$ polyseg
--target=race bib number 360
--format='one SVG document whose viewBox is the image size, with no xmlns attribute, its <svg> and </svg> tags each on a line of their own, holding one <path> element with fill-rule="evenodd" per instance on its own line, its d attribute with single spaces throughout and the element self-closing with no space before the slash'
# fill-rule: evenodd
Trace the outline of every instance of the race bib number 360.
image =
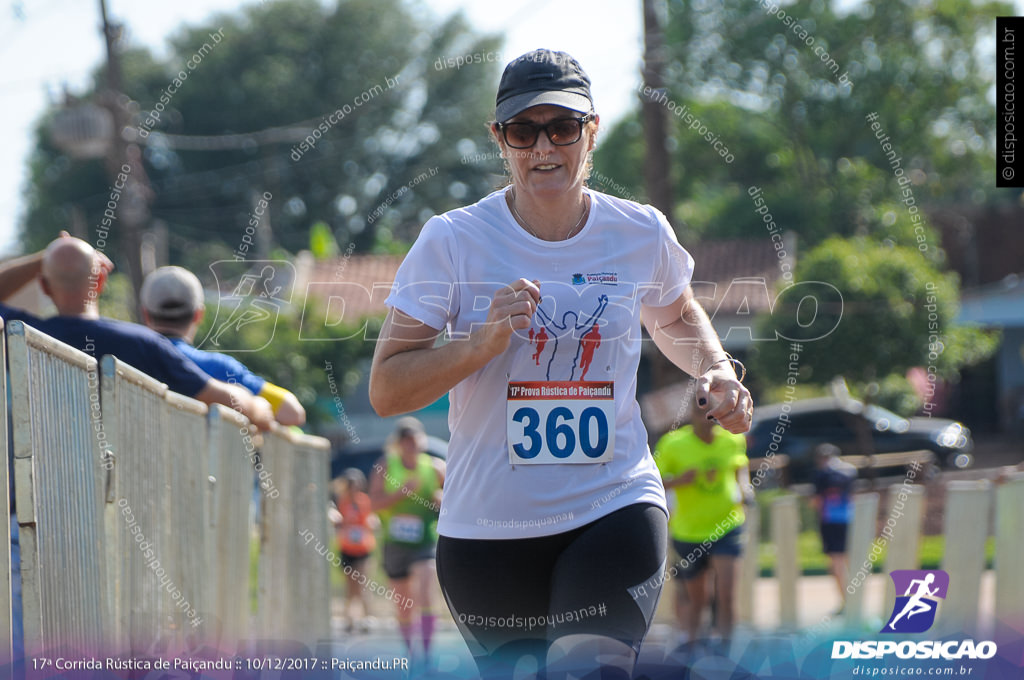
<svg viewBox="0 0 1024 680">
<path fill-rule="evenodd" d="M 612 460 L 614 448 L 614 382 L 564 381 L 509 382 L 507 397 L 507 431 L 511 464 L 583 464 L 604 463 Z"/>
</svg>

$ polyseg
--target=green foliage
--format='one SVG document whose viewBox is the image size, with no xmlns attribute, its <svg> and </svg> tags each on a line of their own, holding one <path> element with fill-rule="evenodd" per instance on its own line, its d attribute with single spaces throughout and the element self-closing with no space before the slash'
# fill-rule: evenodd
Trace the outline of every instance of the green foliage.
<svg viewBox="0 0 1024 680">
<path fill-rule="evenodd" d="M 490 148 L 484 123 L 491 116 L 498 63 L 486 62 L 457 69 L 435 69 L 437 56 L 499 50 L 499 38 L 474 35 L 460 14 L 439 21 L 420 6 L 398 0 L 279 0 L 250 5 L 235 13 L 216 16 L 204 24 L 182 28 L 170 41 L 169 56 L 158 61 L 147 50 L 129 49 L 123 53 L 123 90 L 132 98 L 136 125 L 152 130 L 144 147 L 145 168 L 155 193 L 151 216 L 168 226 L 170 260 L 202 271 L 213 260 L 195 252 L 197 242 L 220 257 L 238 247 L 254 207 L 254 196 L 271 192 L 264 243 L 296 252 L 309 246 L 311 225 L 323 221 L 339 243 L 363 253 L 375 245 L 377 224 L 387 223 L 395 239 L 411 240 L 428 216 L 450 209 L 493 188 L 487 175 L 463 160 L 463 155 Z M 72 205 L 83 211 L 91 233 L 82 235 L 92 242 L 109 194 L 111 181 L 100 161 L 75 161 L 54 148 L 48 137 L 49 110 L 38 123 L 36 148 L 30 162 L 29 207 L 19 235 L 27 251 L 39 248 L 69 223 Z M 216 136 L 264 131 L 279 127 L 304 129 L 312 148 L 300 149 L 304 134 L 275 142 L 254 136 L 237 148 L 183 149 L 163 134 Z M 437 174 L 387 205 L 379 222 L 366 218 L 418 174 L 435 167 Z M 146 123 L 167 88 L 182 69 L 188 73 L 152 125 Z M 108 254 L 121 266 L 124 262 L 116 220 L 109 236 Z M 186 63 L 202 50 L 201 60 L 189 71 Z M 95 83 L 103 83 L 103 70 L 97 70 Z M 250 258 L 267 253 L 250 251 Z"/>
<path fill-rule="evenodd" d="M 960 203 L 1012 201 L 1019 192 L 1000 192 L 994 188 L 994 113 L 987 96 L 995 78 L 981 45 L 990 38 L 992 17 L 1013 10 L 1008 3 L 951 0 L 947 2 L 866 0 L 852 8 L 833 0 L 802 0 L 782 5 L 782 15 L 745 0 L 724 0 L 715 3 L 668 0 L 666 92 L 652 97 L 668 110 L 676 224 L 687 223 L 687 237 L 766 238 L 765 228 L 748 197 L 750 187 L 759 187 L 778 227 L 798 233 L 801 251 L 833 236 L 865 236 L 916 247 L 922 234 L 930 245 L 927 255 L 938 264 L 944 260 L 935 234 L 927 222 L 916 231 L 908 213 L 911 206 L 933 210 Z M 643 197 L 643 139 L 638 117 L 632 115 L 604 136 L 594 158 L 596 168 Z M 881 142 L 892 144 L 901 174 L 910 178 L 911 197 L 905 196 Z M 865 116 L 877 112 L 878 135 Z M 735 158 L 731 161 L 719 155 L 723 145 Z"/>
<path fill-rule="evenodd" d="M 216 310 L 208 308 L 196 337 L 196 345 L 202 349 L 224 351 L 239 360 L 255 373 L 278 385 L 293 391 L 307 409 L 307 422 L 312 426 L 329 422 L 338 416 L 316 399 L 331 394 L 331 381 L 341 398 L 345 397 L 357 383 L 373 350 L 373 332 L 380 320 L 370 320 L 365 327 L 348 324 L 330 324 L 316 304 L 310 304 L 304 309 L 283 306 L 278 317 L 227 328 L 218 338 L 219 347 L 206 339 L 217 320 Z"/>
<path fill-rule="evenodd" d="M 782 383 L 768 386 L 760 392 L 758 403 L 769 404 L 779 403 L 789 399 L 794 400 L 815 398 L 826 396 L 830 393 L 825 388 L 819 385 L 800 383 L 794 386 L 787 386 Z"/>
<path fill-rule="evenodd" d="M 406 242 L 398 240 L 393 236 L 391 230 L 386 227 L 377 229 L 376 238 L 370 253 L 377 255 L 401 255 L 407 253 L 410 245 Z"/>
<path fill-rule="evenodd" d="M 311 226 L 310 237 L 310 244 L 309 248 L 314 257 L 319 260 L 329 259 L 338 255 L 339 249 L 336 241 L 326 223 L 320 221 Z"/>
<path fill-rule="evenodd" d="M 985 358 L 995 349 L 995 338 L 978 330 L 954 327 L 957 308 L 957 275 L 940 273 L 917 249 L 879 244 L 865 238 L 845 239 L 831 238 L 806 254 L 797 267 L 797 282 L 769 316 L 760 319 L 762 334 L 779 333 L 782 337 L 802 340 L 800 381 L 822 384 L 840 375 L 865 384 L 892 373 L 905 373 L 910 367 L 934 365 L 941 377 L 953 378 L 961 367 Z M 782 380 L 786 373 L 790 348 L 789 342 L 759 342 L 751 363 L 768 377 Z M 827 293 L 832 286 L 842 295 L 839 303 L 825 301 L 823 295 L 811 296 L 815 291 Z"/>
<path fill-rule="evenodd" d="M 136 322 L 134 311 L 134 296 L 132 292 L 130 278 L 124 273 L 112 273 L 108 277 L 99 299 L 99 306 L 103 316 L 130 322 Z"/>
<path fill-rule="evenodd" d="M 171 263 L 182 265 L 208 280 L 212 263 L 232 259 L 250 225 L 260 223 L 247 256 L 252 259 L 285 259 L 307 247 L 319 258 L 345 253 L 404 252 L 426 219 L 492 190 L 492 179 L 464 157 L 492 149 L 484 123 L 491 118 L 499 64 L 489 61 L 458 68 L 435 68 L 438 56 L 500 51 L 500 38 L 474 34 L 461 14 L 440 19 L 412 0 L 276 0 L 260 3 L 183 28 L 171 38 L 166 59 L 129 45 L 122 51 L 123 85 L 136 126 L 150 131 L 143 146 L 144 167 L 156 198 L 150 207 L 153 223 L 163 225 Z M 223 347 L 239 350 L 235 356 L 255 372 L 294 392 L 307 407 L 311 424 L 337 416 L 313 405 L 330 393 L 328 373 L 342 396 L 356 384 L 374 345 L 343 325 L 328 326 L 318 310 L 283 309 L 278 319 L 227 330 L 219 339 Z M 71 224 L 73 211 L 81 211 L 88 232 L 75 234 L 93 242 L 112 187 L 102 160 L 76 161 L 55 148 L 48 133 L 55 110 L 47 111 L 39 120 L 29 170 L 27 213 L 19 233 L 25 251 L 38 250 Z M 130 320 L 132 304 L 128 283 L 115 275 L 102 302 L 104 314 Z M 129 261 L 122 247 L 120 221 L 114 220 L 104 250 L 124 272 Z M 229 149 L 197 142 L 196 137 L 249 134 L 253 136 Z M 303 134 L 268 141 L 265 130 L 302 128 Z M 253 217 L 257 199 L 267 191 L 270 195 L 262 223 Z M 81 93 L 86 100 L 106 85 L 103 67 L 95 71 L 93 92 Z M 214 322 L 215 314 L 208 310 L 200 341 Z M 409 182 L 427 171 L 430 176 L 408 191 Z M 171 135 L 192 137 L 190 147 L 181 146 Z M 157 121 L 151 115 L 158 103 L 162 110 Z M 188 77 L 174 83 L 183 69 Z M 168 99 L 167 86 L 177 87 Z"/>
<path fill-rule="evenodd" d="M 904 417 L 910 417 L 920 412 L 924 402 L 917 394 L 905 376 L 900 374 L 890 374 L 877 383 L 877 392 L 870 397 L 872 402 Z"/>
</svg>

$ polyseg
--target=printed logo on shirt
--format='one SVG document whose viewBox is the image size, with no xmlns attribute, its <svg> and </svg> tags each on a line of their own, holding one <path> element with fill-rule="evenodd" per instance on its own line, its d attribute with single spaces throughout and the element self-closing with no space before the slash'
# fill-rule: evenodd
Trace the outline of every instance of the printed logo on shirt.
<svg viewBox="0 0 1024 680">
<path fill-rule="evenodd" d="M 607 308 L 609 300 L 608 295 L 601 295 L 593 312 L 586 318 L 581 318 L 583 315 L 574 311 L 567 311 L 558 319 L 544 308 L 544 304 L 538 305 L 535 320 L 540 322 L 541 326 L 538 330 L 529 329 L 529 343 L 537 348 L 531 356 L 536 366 L 540 366 L 546 349 L 550 345 L 545 371 L 546 380 L 587 380 L 586 375 L 594 360 L 595 353 L 601 345 L 600 321 Z M 568 367 L 556 364 L 560 344 L 563 352 L 573 351 L 571 363 Z M 568 368 L 568 375 L 560 375 L 559 371 L 563 371 Z"/>
<path fill-rule="evenodd" d="M 617 272 L 597 272 L 588 274 L 576 273 L 572 274 L 572 285 L 579 285 L 598 284 L 605 285 L 617 285 L 618 281 L 618 277 Z"/>
</svg>

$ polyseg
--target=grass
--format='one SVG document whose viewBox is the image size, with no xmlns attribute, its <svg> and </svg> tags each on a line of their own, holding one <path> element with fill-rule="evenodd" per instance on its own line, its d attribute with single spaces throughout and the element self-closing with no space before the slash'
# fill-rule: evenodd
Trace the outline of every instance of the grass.
<svg viewBox="0 0 1024 680">
<path fill-rule="evenodd" d="M 803 575 L 823 575 L 828 573 L 828 559 L 821 551 L 820 536 L 816 530 L 808 530 L 800 533 L 797 542 L 797 555 L 799 567 Z M 944 550 L 944 537 L 940 535 L 922 536 L 919 554 L 920 569 L 935 569 L 940 567 Z M 775 545 L 767 542 L 759 543 L 758 558 L 759 572 L 762 577 L 774 576 L 775 556 Z M 985 551 L 986 568 L 992 568 L 994 553 L 994 538 L 990 537 L 986 540 Z M 884 544 L 881 555 L 874 563 L 874 572 L 879 573 L 882 569 L 886 552 Z"/>
<path fill-rule="evenodd" d="M 799 518 L 800 526 L 805 529 L 798 535 L 797 544 L 798 565 L 803 575 L 823 575 L 828 573 L 828 559 L 822 552 L 817 516 L 806 497 L 798 496 Z M 777 498 L 791 493 L 782 489 L 766 489 L 755 495 L 760 512 L 760 541 L 758 553 L 758 563 L 760 576 L 772 576 L 775 564 L 775 546 L 771 541 L 770 526 L 771 504 Z M 919 556 L 920 569 L 935 569 L 941 566 L 945 543 L 943 535 L 927 535 L 921 537 Z M 988 537 L 985 546 L 985 568 L 992 568 L 994 553 L 994 537 Z M 882 543 L 882 553 L 874 560 L 874 573 L 881 572 L 887 551 L 887 543 Z"/>
</svg>

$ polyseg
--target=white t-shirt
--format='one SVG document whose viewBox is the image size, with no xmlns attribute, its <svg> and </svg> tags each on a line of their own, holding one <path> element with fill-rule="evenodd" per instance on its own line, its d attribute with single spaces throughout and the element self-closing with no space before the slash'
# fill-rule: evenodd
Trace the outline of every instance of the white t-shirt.
<svg viewBox="0 0 1024 680">
<path fill-rule="evenodd" d="M 642 339 L 640 305 L 665 306 L 678 299 L 691 279 L 694 260 L 679 244 L 665 217 L 656 209 L 587 189 L 593 204 L 586 225 L 570 239 L 553 243 L 535 238 L 516 223 L 505 201 L 505 189 L 492 193 L 476 204 L 430 218 L 401 266 L 387 304 L 435 329 L 447 328 L 451 342 L 459 342 L 485 320 L 495 290 L 520 278 L 540 281 L 541 302 L 530 329 L 516 332 L 507 351 L 451 389 L 449 419 L 451 430 L 445 488 L 437 531 L 448 538 L 518 539 L 561 533 L 584 525 L 627 505 L 644 502 L 666 509 L 664 489 L 650 452 L 635 393 Z M 559 463 L 525 464 L 530 455 Z M 566 393 L 598 395 L 572 400 Z M 523 394 L 535 395 L 536 399 L 512 399 Z"/>
</svg>

